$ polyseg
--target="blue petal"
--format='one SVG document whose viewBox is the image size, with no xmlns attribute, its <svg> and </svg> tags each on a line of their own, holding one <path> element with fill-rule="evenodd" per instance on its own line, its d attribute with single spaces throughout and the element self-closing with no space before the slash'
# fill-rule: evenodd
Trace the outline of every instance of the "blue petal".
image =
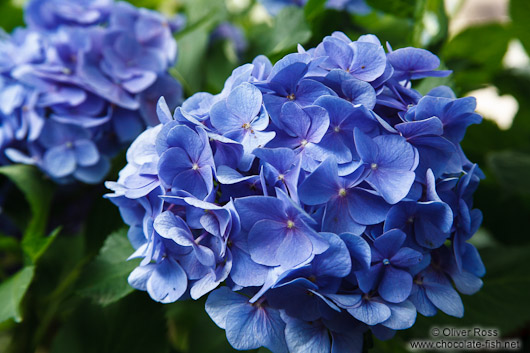
<svg viewBox="0 0 530 353">
<path fill-rule="evenodd" d="M 85 167 L 79 166 L 73 174 L 75 178 L 85 183 L 93 184 L 100 183 L 105 176 L 110 170 L 110 163 L 108 159 L 102 156 L 101 157 L 98 162 L 94 165 L 89 166 Z"/>
<path fill-rule="evenodd" d="M 385 304 L 376 301 L 370 300 L 363 300 L 362 304 L 356 307 L 348 308 L 347 307 L 347 311 L 354 317 L 360 321 L 365 323 L 368 325 L 375 325 L 382 322 L 386 321 L 390 317 L 391 313 L 389 307 Z"/>
<path fill-rule="evenodd" d="M 311 119 L 309 115 L 297 104 L 293 102 L 288 102 L 283 105 L 281 112 L 281 122 L 282 126 L 286 129 L 288 134 L 294 137 L 298 137 L 305 138 L 308 136 L 308 132 L 311 125 Z"/>
<path fill-rule="evenodd" d="M 320 97 L 333 94 L 335 93 L 323 84 L 317 81 L 309 79 L 304 79 L 300 81 L 295 93 L 295 102 L 301 106 L 304 107 L 308 106 L 312 104 Z"/>
<path fill-rule="evenodd" d="M 160 236 L 165 238 L 174 240 L 178 244 L 184 246 L 192 246 L 194 242 L 193 236 L 190 231 L 187 224 L 180 217 L 176 216 L 170 211 L 165 211 L 156 217 L 154 224 L 154 228 Z"/>
<path fill-rule="evenodd" d="M 439 118 L 435 116 L 424 120 L 407 122 L 397 124 L 393 127 L 399 131 L 402 135 L 408 139 L 421 136 L 428 136 L 430 135 L 439 136 L 443 134 L 443 125 Z"/>
<path fill-rule="evenodd" d="M 390 206 L 386 203 L 384 199 L 372 192 L 361 188 L 352 188 L 347 190 L 347 194 L 346 196 L 348 203 L 349 213 L 355 222 L 366 225 L 377 224 L 385 220 L 388 210 Z"/>
<path fill-rule="evenodd" d="M 331 344 L 329 334 L 327 328 L 320 322 L 316 322 L 310 323 L 292 318 L 287 321 L 287 325 L 285 331 L 285 336 L 290 353 L 316 353 L 329 352 L 331 348 Z"/>
<path fill-rule="evenodd" d="M 264 346 L 276 352 L 283 353 L 287 353 L 287 349 L 284 332 L 285 324 L 277 310 L 248 304 L 236 307 L 230 310 L 226 319 L 226 332 L 228 341 L 235 349 L 244 350 L 255 349 Z"/>
<path fill-rule="evenodd" d="M 406 234 L 397 229 L 393 229 L 386 232 L 377 238 L 374 242 L 374 246 L 381 255 L 389 259 L 400 249 L 404 242 L 406 238 Z"/>
<path fill-rule="evenodd" d="M 352 267 L 352 271 L 366 270 L 370 267 L 371 259 L 371 254 L 370 247 L 366 241 L 360 236 L 349 233 L 344 233 L 339 236 L 344 242 L 349 252 L 351 257 Z"/>
<path fill-rule="evenodd" d="M 409 192 L 415 178 L 415 173 L 411 171 L 386 169 L 381 168 L 367 176 L 367 182 L 380 193 L 383 198 L 390 204 L 394 204 L 402 200 Z"/>
<path fill-rule="evenodd" d="M 346 198 L 342 197 L 334 197 L 328 202 L 326 206 L 322 224 L 322 231 L 335 233 L 338 234 L 348 232 L 357 235 L 362 234 L 367 227 L 358 223 L 353 220 L 349 211 L 349 206 Z"/>
<path fill-rule="evenodd" d="M 329 56 L 329 61 L 333 61 L 337 66 L 345 70 L 350 68 L 351 62 L 352 64 L 354 54 L 352 48 L 343 41 L 332 37 L 326 37 L 322 43 L 324 48 L 326 52 Z"/>
<path fill-rule="evenodd" d="M 163 124 L 167 123 L 173 120 L 171 113 L 164 97 L 163 96 L 158 99 L 156 110 L 159 121 Z"/>
<path fill-rule="evenodd" d="M 379 293 L 383 299 L 391 303 L 400 303 L 407 299 L 411 292 L 412 288 L 412 276 L 407 272 L 390 265 L 385 267 L 385 271 L 378 289 Z"/>
<path fill-rule="evenodd" d="M 339 185 L 337 164 L 334 158 L 327 158 L 310 174 L 298 188 L 298 194 L 301 201 L 307 205 L 317 205 L 327 203 L 332 196 L 337 195 L 340 188 Z"/>
<path fill-rule="evenodd" d="M 417 285 L 413 285 L 413 288 L 410 295 L 409 299 L 414 305 L 419 313 L 426 317 L 433 316 L 437 313 L 437 309 L 429 299 L 426 295 L 425 290 L 422 286 Z"/>
<path fill-rule="evenodd" d="M 149 264 L 145 266 L 138 266 L 132 271 L 128 277 L 128 283 L 134 288 L 140 290 L 147 291 L 147 282 L 155 268 L 155 264 Z"/>
<path fill-rule="evenodd" d="M 341 86 L 343 92 L 346 97 L 352 104 L 357 105 L 359 104 L 364 106 L 368 109 L 374 109 L 376 102 L 376 93 L 373 87 L 368 83 L 360 80 L 352 79 L 343 82 Z"/>
<path fill-rule="evenodd" d="M 255 223 L 263 219 L 269 219 L 279 221 L 285 220 L 285 214 L 283 211 L 283 204 L 278 198 L 259 196 L 248 196 L 250 197 L 239 198 L 234 201 L 235 207 L 239 215 L 245 215 L 241 219 L 241 225 L 243 229 L 249 231 Z"/>
<path fill-rule="evenodd" d="M 287 267 L 292 267 L 301 263 L 306 260 L 311 256 L 313 248 L 311 241 L 304 233 L 296 230 L 296 225 L 291 229 L 287 229 L 287 221 L 281 223 L 267 220 L 263 220 L 256 223 L 249 232 L 248 240 L 249 250 L 252 260 L 260 264 L 271 266 L 276 266 L 281 265 Z"/>
<path fill-rule="evenodd" d="M 364 338 L 362 330 L 350 330 L 347 332 L 341 332 L 343 333 L 333 332 L 331 333 L 332 337 L 332 346 L 331 353 L 359 353 L 363 352 L 363 348 Z"/>
<path fill-rule="evenodd" d="M 52 176 L 58 178 L 64 177 L 69 175 L 75 171 L 76 165 L 76 161 L 74 149 L 70 148 L 65 145 L 60 145 L 55 147 L 50 148 L 44 155 L 43 161 L 45 170 Z"/>
<path fill-rule="evenodd" d="M 77 163 L 81 166 L 89 166 L 93 165 L 97 163 L 100 157 L 98 150 L 96 146 L 92 141 L 88 140 L 79 140 L 74 143 L 74 147 Z"/>
<path fill-rule="evenodd" d="M 155 269 L 153 271 L 151 276 L 147 282 L 147 291 L 154 300 L 164 303 L 169 303 L 178 300 L 185 292 L 187 288 L 187 278 L 186 274 L 180 265 L 172 259 L 166 257 L 163 261 L 156 265 Z"/>
<path fill-rule="evenodd" d="M 461 318 L 464 314 L 464 307 L 461 299 L 459 295 L 454 288 L 450 285 L 445 285 L 434 283 L 425 283 L 425 292 L 428 299 L 438 308 L 442 311 L 449 315 Z"/>
<path fill-rule="evenodd" d="M 320 298 L 311 291 L 318 289 L 316 285 L 307 279 L 303 278 L 298 278 L 285 284 L 270 291 L 267 294 L 267 299 L 272 306 L 283 309 L 290 316 L 298 318 L 307 321 L 312 321 L 321 317 L 321 313 L 319 308 L 319 304 L 323 304 Z"/>
<path fill-rule="evenodd" d="M 401 330 L 406 329 L 412 327 L 415 322 L 417 314 L 416 309 L 412 303 L 408 300 L 399 304 L 393 304 L 389 303 L 387 304 L 390 309 L 391 313 L 390 318 L 382 323 L 382 325 L 395 330 Z"/>
<path fill-rule="evenodd" d="M 248 298 L 232 291 L 227 287 L 221 287 L 211 293 L 206 301 L 205 308 L 206 311 L 212 320 L 221 328 L 225 329 L 227 324 L 226 321 L 228 313 L 232 310 L 248 303 Z"/>
<path fill-rule="evenodd" d="M 419 214 L 415 217 L 414 228 L 415 237 L 419 245 L 432 249 L 440 247 L 446 240 L 453 224 L 453 214 L 450 208 L 447 204 L 440 202 L 431 202 L 427 203 L 423 203 L 418 205 Z"/>
<path fill-rule="evenodd" d="M 360 42 L 358 41 L 351 44 L 354 54 L 354 58 L 351 66 L 350 73 L 356 78 L 368 82 L 373 81 L 377 78 L 382 75 L 386 67 L 386 56 L 383 48 L 381 45 L 365 42 Z"/>
<path fill-rule="evenodd" d="M 204 276 L 194 283 L 193 284 L 190 290 L 190 297 L 195 300 L 199 299 L 201 297 L 214 289 L 222 282 L 227 278 L 231 270 L 232 266 L 232 259 L 230 253 L 227 253 L 223 263 L 219 264 L 215 270 L 211 270 L 208 274 Z M 215 264 L 209 265 L 214 266 Z"/>
<path fill-rule="evenodd" d="M 262 161 L 271 164 L 278 172 L 282 173 L 286 173 L 292 166 L 295 162 L 295 154 L 292 149 L 284 148 L 258 148 L 252 153 Z"/>
<path fill-rule="evenodd" d="M 258 264 L 251 260 L 251 258 L 249 254 L 239 248 L 234 246 L 231 250 L 233 258 L 233 267 L 230 275 L 235 284 L 245 287 L 257 287 L 263 285 L 267 276 L 268 271 L 268 267 Z"/>
<path fill-rule="evenodd" d="M 287 96 L 279 96 L 272 94 L 264 94 L 263 97 L 264 104 L 269 114 L 271 119 L 276 126 L 283 129 L 281 122 L 281 111 L 284 104 L 289 101 Z"/>
<path fill-rule="evenodd" d="M 359 287 L 364 293 L 368 293 L 372 290 L 375 289 L 376 285 L 380 280 L 384 272 L 383 264 L 378 263 L 366 270 L 362 270 L 355 272 Z"/>
<path fill-rule="evenodd" d="M 345 277 L 351 272 L 351 263 L 350 254 L 346 245 L 342 239 L 333 233 L 319 233 L 326 238 L 330 245 L 330 247 L 323 253 L 316 256 L 312 263 L 312 265 L 315 270 L 317 276 L 324 276 Z"/>
<path fill-rule="evenodd" d="M 411 267 L 416 265 L 422 261 L 422 254 L 419 252 L 410 248 L 404 247 L 399 249 L 393 257 L 392 255 L 391 261 L 392 265 L 399 267 Z"/>
</svg>

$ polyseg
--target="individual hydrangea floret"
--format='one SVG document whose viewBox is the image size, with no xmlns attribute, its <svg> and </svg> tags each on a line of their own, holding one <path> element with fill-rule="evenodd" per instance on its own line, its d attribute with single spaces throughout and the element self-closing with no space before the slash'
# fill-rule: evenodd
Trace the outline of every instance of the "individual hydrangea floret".
<svg viewBox="0 0 530 353">
<path fill-rule="evenodd" d="M 181 86 L 167 71 L 175 64 L 177 49 L 173 34 L 180 25 L 178 19 L 169 19 L 151 10 L 136 8 L 128 3 L 109 0 L 30 0 L 25 7 L 26 28 L 16 29 L 11 35 L 0 37 L 0 163 L 5 164 L 14 162 L 37 165 L 53 179 L 60 183 L 78 180 L 89 183 L 99 183 L 108 172 L 111 158 L 139 135 L 145 128 L 159 123 L 155 105 L 161 95 L 165 96 L 168 104 L 174 109 L 181 100 Z"/>
<path fill-rule="evenodd" d="M 481 121 L 472 98 L 457 99 L 448 87 L 437 87 L 424 96 L 411 88 L 411 79 L 450 74 L 437 70 L 440 61 L 429 51 L 411 48 L 385 51 L 376 37 L 368 34 L 355 41 L 338 32 L 326 37 L 317 47 L 288 55 L 272 65 L 263 55 L 233 71 L 220 94 L 196 93 L 172 114 L 162 98 L 157 109 L 161 124 L 142 133 L 127 152 L 128 163 L 116 182 L 108 182 L 108 198 L 117 205 L 130 228 L 129 237 L 136 250 L 131 257 L 143 260 L 129 277 L 130 286 L 147 292 L 154 300 L 165 303 L 187 298 L 197 299 L 209 293 L 205 309 L 217 325 L 226 330 L 227 339 L 238 351 L 265 347 L 274 352 L 325 352 L 363 352 L 363 334 L 369 331 L 382 340 L 414 325 L 417 315 L 433 316 L 438 310 L 460 318 L 465 311 L 459 293 L 471 295 L 480 289 L 485 270 L 477 250 L 469 241 L 482 222 L 481 212 L 473 207 L 473 193 L 483 175 L 479 168 L 468 160 L 459 145 L 468 126 Z"/>
</svg>

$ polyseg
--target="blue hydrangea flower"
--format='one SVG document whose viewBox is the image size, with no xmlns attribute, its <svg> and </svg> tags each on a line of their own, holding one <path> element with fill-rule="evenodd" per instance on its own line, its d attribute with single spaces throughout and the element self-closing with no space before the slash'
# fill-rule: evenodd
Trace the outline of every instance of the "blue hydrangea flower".
<svg viewBox="0 0 530 353">
<path fill-rule="evenodd" d="M 5 36 L 0 39 L 0 100 L 2 107 L 0 114 L 0 161 L 4 164 L 12 162 L 37 165 L 59 183 L 77 180 L 88 183 L 99 183 L 109 170 L 109 159 L 131 142 L 148 126 L 154 126 L 160 122 L 156 112 L 156 103 L 163 94 L 173 109 L 180 103 L 182 91 L 178 82 L 167 73 L 176 60 L 176 44 L 172 33 L 179 28 L 176 20 L 166 18 L 156 12 L 137 8 L 127 3 L 108 0 L 73 1 L 57 0 L 46 1 L 30 0 L 25 9 L 26 28 L 15 30 L 11 36 Z"/>
<path fill-rule="evenodd" d="M 127 163 L 116 182 L 106 184 L 114 192 L 106 196 L 119 207 L 125 222 L 130 226 L 129 237 L 136 250 L 130 257 L 143 259 L 128 279 L 132 287 L 146 291 L 154 300 L 166 303 L 185 298 L 197 299 L 209 293 L 205 310 L 219 327 L 225 329 L 229 343 L 239 351 L 266 347 L 273 352 L 332 353 L 361 352 L 366 331 L 383 340 L 414 325 L 417 315 L 433 316 L 438 310 L 461 318 L 464 308 L 459 294 L 472 294 L 480 289 L 485 270 L 477 250 L 469 241 L 480 225 L 483 216 L 473 205 L 472 196 L 483 173 L 465 155 L 459 145 L 469 125 L 480 121 L 471 98 L 457 99 L 447 87 L 437 87 L 423 97 L 411 88 L 411 79 L 449 74 L 438 70 L 439 60 L 430 52 L 408 48 L 385 52 L 378 39 L 370 34 L 353 41 L 338 31 L 314 48 L 285 56 L 273 66 L 263 55 L 233 71 L 219 94 L 198 92 L 172 113 L 162 97 L 158 102 L 156 112 L 161 124 L 142 133 L 128 150 Z"/>
</svg>

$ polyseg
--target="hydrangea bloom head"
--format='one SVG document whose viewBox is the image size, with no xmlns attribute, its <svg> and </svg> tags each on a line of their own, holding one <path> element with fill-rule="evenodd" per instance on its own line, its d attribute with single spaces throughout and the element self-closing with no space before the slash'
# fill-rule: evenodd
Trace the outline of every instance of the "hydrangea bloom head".
<svg viewBox="0 0 530 353">
<path fill-rule="evenodd" d="M 366 35 L 353 42 L 342 33 L 334 33 L 313 49 L 291 53 L 273 65 L 263 56 L 235 70 L 220 94 L 197 93 L 172 114 L 162 98 L 157 109 L 162 124 L 141 134 L 128 152 L 128 163 L 117 181 L 106 184 L 114 193 L 106 195 L 117 205 L 130 228 L 129 237 L 136 250 L 132 257 L 144 259 L 128 278 L 132 287 L 147 291 L 153 299 L 165 303 L 188 297 L 197 299 L 210 292 L 205 309 L 218 326 L 226 330 L 227 339 L 234 348 L 244 350 L 265 346 L 274 352 L 362 352 L 363 333 L 369 330 L 380 339 L 390 338 L 396 330 L 411 328 L 418 312 L 429 317 L 439 310 L 460 318 L 464 309 L 458 293 L 471 294 L 480 289 L 485 269 L 475 248 L 468 241 L 481 223 L 481 212 L 473 208 L 472 195 L 482 174 L 477 166 L 468 161 L 459 145 L 469 125 L 480 121 L 471 98 L 457 99 L 447 87 L 436 88 L 424 97 L 410 87 L 410 80 L 431 75 L 440 76 L 450 72 L 436 71 L 434 55 L 423 50 L 400 49 L 386 53 L 375 36 Z"/>
<path fill-rule="evenodd" d="M 174 22 L 153 11 L 136 8 L 126 3 L 108 0 L 75 1 L 53 0 L 49 1 L 31 0 L 25 10 L 25 17 L 28 27 L 16 30 L 11 36 L 0 39 L 0 93 L 1 112 L 0 143 L 2 163 L 17 162 L 37 165 L 58 182 L 67 182 L 75 179 L 90 183 L 99 182 L 109 170 L 109 159 L 148 126 L 160 123 L 156 114 L 156 102 L 163 94 L 171 106 L 176 107 L 182 97 L 179 83 L 168 74 L 168 69 L 174 64 L 176 57 L 176 45 L 172 32 L 177 29 Z"/>
</svg>

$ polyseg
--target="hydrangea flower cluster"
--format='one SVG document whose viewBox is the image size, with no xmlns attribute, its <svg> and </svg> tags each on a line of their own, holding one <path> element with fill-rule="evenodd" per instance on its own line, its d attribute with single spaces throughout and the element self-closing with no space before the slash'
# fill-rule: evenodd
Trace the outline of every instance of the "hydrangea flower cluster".
<svg viewBox="0 0 530 353">
<path fill-rule="evenodd" d="M 354 14 L 364 15 L 369 13 L 371 9 L 367 4 L 365 0 L 327 0 L 325 6 L 326 8 L 341 11 L 347 11 Z M 267 10 L 270 14 L 274 16 L 278 14 L 282 9 L 288 6 L 292 6 L 303 7 L 309 0 L 258 0 Z"/>
<path fill-rule="evenodd" d="M 246 350 L 264 346 L 274 352 L 360 352 L 367 329 L 382 340 L 414 325 L 417 313 L 432 317 L 438 310 L 461 318 L 464 308 L 458 292 L 471 295 L 480 289 L 485 269 L 476 248 L 468 242 L 481 223 L 481 212 L 473 207 L 472 195 L 483 173 L 467 159 L 459 145 L 468 126 L 482 120 L 475 112 L 475 98 L 457 98 L 448 87 L 437 87 L 424 96 L 411 88 L 411 80 L 450 74 L 437 69 L 441 61 L 429 51 L 412 47 L 386 51 L 374 35 L 365 35 L 352 42 L 345 34 L 337 32 L 327 37 L 315 48 L 287 55 L 273 66 L 263 55 L 233 71 L 220 94 L 196 93 L 172 114 L 162 98 L 157 106 L 161 124 L 142 133 L 127 152 L 127 165 L 121 172 L 117 182 L 106 182 L 113 193 L 106 196 L 117 205 L 130 229 L 128 235 L 136 250 L 130 258 L 142 258 L 141 264 L 128 276 L 131 287 L 146 291 L 156 301 L 167 303 L 186 298 L 198 299 L 210 292 L 205 309 L 218 326 L 226 330 L 227 339 L 235 349 Z"/>
<path fill-rule="evenodd" d="M 31 0 L 24 11 L 27 28 L 18 28 L 9 36 L 5 34 L 0 38 L 0 163 L 16 162 L 37 165 L 59 183 L 75 179 L 90 183 L 101 181 L 109 169 L 109 158 L 129 143 L 149 125 L 159 124 L 156 114 L 156 101 L 164 94 L 173 108 L 181 101 L 181 88 L 179 83 L 169 75 L 168 70 L 175 62 L 177 49 L 173 34 L 182 24 L 180 19 L 170 20 L 153 11 L 136 8 L 128 3 L 109 0 Z"/>
</svg>

